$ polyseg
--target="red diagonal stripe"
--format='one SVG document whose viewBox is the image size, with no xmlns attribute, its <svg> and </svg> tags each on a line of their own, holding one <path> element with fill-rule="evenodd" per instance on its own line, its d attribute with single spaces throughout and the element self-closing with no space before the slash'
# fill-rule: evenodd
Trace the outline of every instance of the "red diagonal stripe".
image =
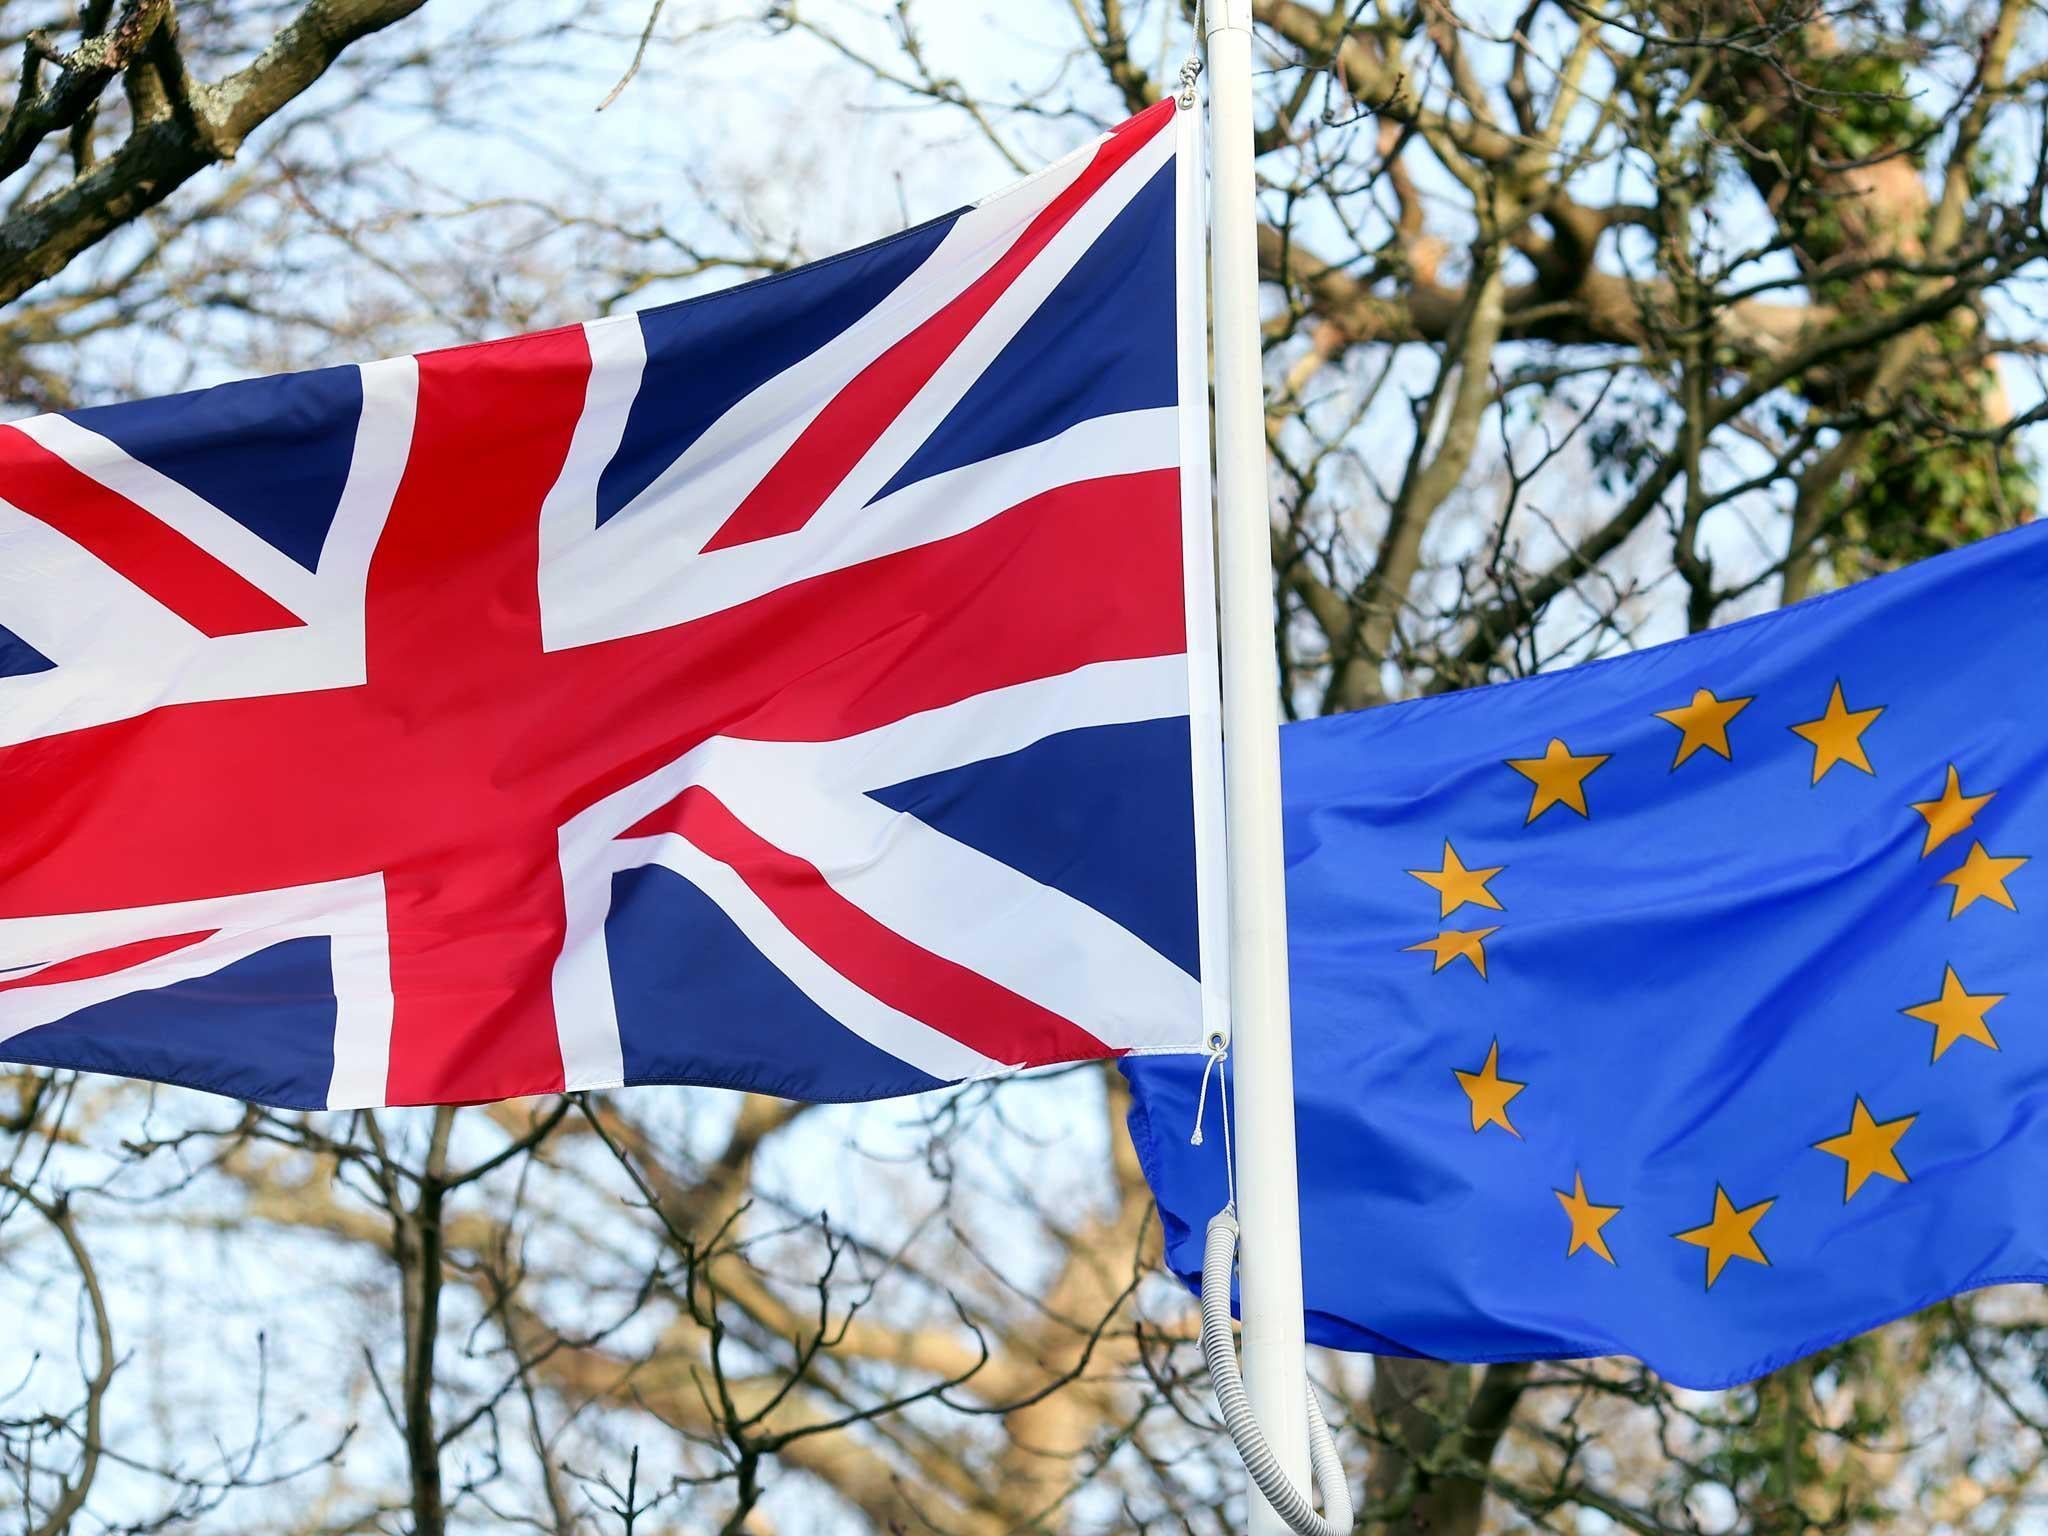
<svg viewBox="0 0 2048 1536">
<path fill-rule="evenodd" d="M 0 992 L 65 983 L 105 976 L 132 966 L 139 965 L 191 946 L 211 937 L 220 930 L 207 930 L 140 941 L 92 953 L 46 967 L 27 976 L 9 980 L 0 980 Z"/>
<path fill-rule="evenodd" d="M 771 844 L 747 827 L 709 791 L 695 785 L 625 834 L 633 837 L 676 832 L 710 856 L 730 866 L 786 927 L 832 969 L 877 999 L 994 1060 L 1007 1064 L 1042 1064 L 1121 1055 L 1067 1019 L 970 970 L 918 946 L 876 920 L 833 889 L 814 865 Z"/>
<path fill-rule="evenodd" d="M 708 552 L 794 531 L 804 525 L 999 298 L 1074 215 L 1173 116 L 1173 103 L 1165 101 L 1121 125 L 1100 147 L 1082 175 L 1041 210 L 1011 248 L 959 296 L 866 367 L 818 415 L 703 547 Z"/>
<path fill-rule="evenodd" d="M 0 428 L 0 497 L 61 533 L 209 637 L 302 627 L 304 621 L 255 585 L 149 513 L 99 483 L 16 428 Z"/>
</svg>

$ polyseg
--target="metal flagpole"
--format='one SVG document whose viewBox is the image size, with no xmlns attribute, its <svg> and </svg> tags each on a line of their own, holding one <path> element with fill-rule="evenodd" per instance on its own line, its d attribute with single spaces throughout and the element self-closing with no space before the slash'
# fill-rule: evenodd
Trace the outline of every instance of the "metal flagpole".
<svg viewBox="0 0 2048 1536">
<path fill-rule="evenodd" d="M 1310 1486 L 1282 844 L 1278 735 L 1279 725 L 1259 317 L 1251 80 L 1252 0 L 1207 0 L 1211 153 L 1211 240 L 1220 602 L 1230 926 L 1230 979 L 1240 1245 L 1240 1312 L 1250 1406 L 1281 1466 L 1298 1489 Z M 1254 1488 L 1250 1529 L 1254 1536 L 1283 1536 L 1289 1528 Z"/>
</svg>

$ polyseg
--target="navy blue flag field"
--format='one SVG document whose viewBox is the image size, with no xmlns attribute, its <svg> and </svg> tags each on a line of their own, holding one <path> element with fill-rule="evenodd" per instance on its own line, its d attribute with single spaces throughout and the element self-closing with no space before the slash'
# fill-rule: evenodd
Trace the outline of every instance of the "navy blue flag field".
<svg viewBox="0 0 2048 1536">
<path fill-rule="evenodd" d="M 1773 615 L 1573 670 L 1286 728 L 1283 749 L 1304 1265 L 1311 1340 L 1340 1348 L 1471 1361 L 1629 1354 L 1686 1387 L 1733 1385 L 1965 1289 L 2048 1277 L 2048 690 L 2048 525 L 2035 525 Z M 1171 1267 L 1197 1274 L 1203 1226 L 1226 1198 L 1220 1145 L 1190 1146 L 1200 1063 L 1131 1061 L 1133 1136 L 1163 1213 Z"/>
</svg>

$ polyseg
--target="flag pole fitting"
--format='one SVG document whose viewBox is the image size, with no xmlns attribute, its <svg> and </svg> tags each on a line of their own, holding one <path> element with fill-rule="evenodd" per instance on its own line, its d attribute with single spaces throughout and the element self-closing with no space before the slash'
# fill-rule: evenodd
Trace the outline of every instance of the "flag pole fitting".
<svg viewBox="0 0 2048 1536">
<path fill-rule="evenodd" d="M 1182 64 L 1179 75 L 1179 86 L 1176 96 L 1177 107 L 1181 110 L 1194 110 L 1198 104 L 1197 82 L 1203 71 L 1201 51 L 1206 34 L 1206 9 L 1204 0 L 1195 0 L 1194 28 L 1190 38 L 1189 54 Z"/>
<path fill-rule="evenodd" d="M 1220 1413 L 1252 1481 L 1269 1506 L 1296 1536 L 1349 1536 L 1354 1514 L 1345 1472 L 1312 1382 L 1303 1377 L 1310 1460 L 1324 1510 L 1319 1514 L 1271 1449 L 1248 1400 L 1232 1336 L 1230 1298 L 1240 1230 L 1233 1208 L 1226 1206 L 1208 1224 L 1202 1272 L 1200 1341 Z"/>
<path fill-rule="evenodd" d="M 1199 1146 L 1204 1143 L 1203 1126 L 1208 1088 L 1212 1073 L 1227 1060 L 1227 1039 L 1219 1031 L 1210 1033 L 1206 1046 L 1207 1052 L 1197 1096 L 1196 1114 L 1190 1140 L 1190 1145 Z M 1226 1107 L 1226 1144 L 1228 1139 L 1227 1112 Z"/>
</svg>

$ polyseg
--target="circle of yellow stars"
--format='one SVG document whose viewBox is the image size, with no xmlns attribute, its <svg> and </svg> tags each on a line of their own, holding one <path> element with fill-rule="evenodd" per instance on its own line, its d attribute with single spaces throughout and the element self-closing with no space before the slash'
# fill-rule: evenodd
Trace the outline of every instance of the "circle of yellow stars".
<svg viewBox="0 0 2048 1536">
<path fill-rule="evenodd" d="M 1812 1149 L 1842 1161 L 1845 1206 L 1873 1180 L 1911 1182 L 1896 1149 L 1920 1116 L 1912 1112 L 1881 1120 L 1857 1094 L 1845 1130 L 1812 1143 Z M 1878 776 L 1863 738 L 1888 707 L 1863 700 L 1853 709 L 1838 679 L 1816 717 L 1787 727 L 1812 749 L 1809 785 L 1817 787 L 1837 768 Z M 1717 1181 L 1707 1221 L 1669 1236 L 1704 1251 L 1704 1286 L 1710 1291 L 1732 1261 L 1770 1266 L 1757 1230 L 1778 1200 L 1774 1195 L 1741 1205 Z M 1524 828 L 1558 808 L 1590 821 L 1589 781 L 1613 754 L 1576 751 L 1561 738 L 1549 738 L 1540 753 L 1504 761 L 1532 786 Z M 1999 1050 L 1987 1017 L 2007 994 L 1972 990 L 1952 965 L 1944 965 L 1938 996 L 1902 1007 L 1903 1016 L 1932 1026 L 1931 1064 L 1962 1042 Z M 1652 713 L 1680 733 L 1669 769 L 1674 775 L 1702 753 L 1733 763 L 1730 729 L 1757 696 L 1723 696 L 1698 687 L 1689 700 Z M 1973 837 L 1960 863 L 1934 881 L 1931 890 L 1946 893 L 1952 921 L 1982 902 L 2018 912 L 2008 881 L 2030 863 L 2029 856 L 1993 853 Z M 1490 883 L 1510 868 L 1506 862 L 1469 864 L 1447 837 L 1436 866 L 1405 871 L 1436 894 L 1440 925 L 1466 907 L 1505 912 Z M 1477 1068 L 1453 1067 L 1453 1074 L 1467 1101 L 1471 1133 L 1495 1129 L 1522 1141 L 1508 1107 L 1531 1083 L 1503 1075 L 1500 1040 L 1494 1038 Z M 1971 829 L 1999 791 L 1967 792 L 1957 765 L 1949 763 L 1938 795 L 1909 805 L 1925 825 L 1918 857 L 1927 859 Z M 1617 1267 L 1605 1232 L 1625 1207 L 1598 1203 L 1588 1194 L 1582 1169 L 1573 1168 L 1571 1190 L 1552 1189 L 1568 1223 L 1565 1259 L 1584 1253 Z M 1503 925 L 1447 927 L 1403 950 L 1430 954 L 1432 975 L 1464 960 L 1482 981 L 1487 975 L 1486 943 Z"/>
</svg>

